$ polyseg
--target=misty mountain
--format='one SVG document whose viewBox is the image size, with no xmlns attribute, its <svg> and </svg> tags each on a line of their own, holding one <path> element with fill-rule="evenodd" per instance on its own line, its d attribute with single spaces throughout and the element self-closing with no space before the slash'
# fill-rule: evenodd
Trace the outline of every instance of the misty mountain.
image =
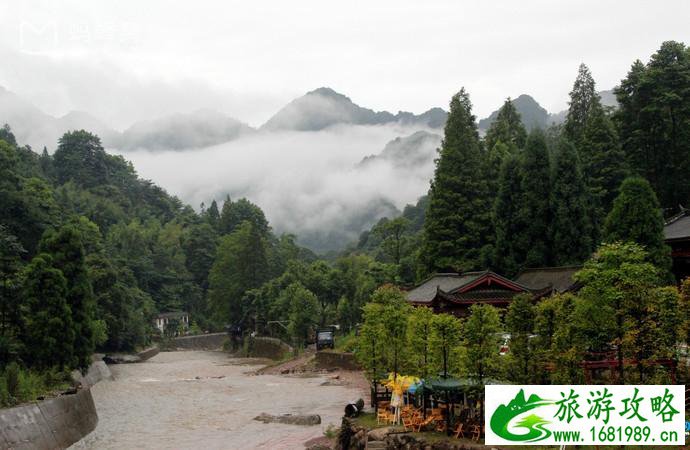
<svg viewBox="0 0 690 450">
<path fill-rule="evenodd" d="M 523 124 L 529 131 L 535 128 L 546 128 L 553 124 L 560 124 L 564 122 L 567 116 L 567 109 L 556 113 L 550 113 L 544 108 L 531 96 L 524 94 L 511 101 L 521 116 Z M 613 90 L 606 90 L 598 92 L 601 98 L 601 102 L 603 106 L 617 108 L 618 104 Z M 498 113 L 498 108 L 486 118 L 479 120 L 478 127 L 481 131 L 485 132 L 497 117 Z"/>
<path fill-rule="evenodd" d="M 376 197 L 360 204 L 357 209 L 348 211 L 342 215 L 341 220 L 332 227 L 320 229 L 301 230 L 297 236 L 297 242 L 318 254 L 325 254 L 342 250 L 345 246 L 357 239 L 363 230 L 369 229 L 383 217 L 398 217 L 401 213 L 390 200 L 381 197 Z"/>
<path fill-rule="evenodd" d="M 419 167 L 427 164 L 435 158 L 437 148 L 441 145 L 442 137 L 438 134 L 432 133 L 425 131 L 418 131 L 409 136 L 403 137 L 398 137 L 387 143 L 383 150 L 378 154 L 365 157 L 358 165 L 362 167 L 379 162 L 386 162 L 392 164 L 393 167 L 410 169 Z"/>
<path fill-rule="evenodd" d="M 549 112 L 541 106 L 533 97 L 523 94 L 511 101 L 521 116 L 523 124 L 528 131 L 537 128 L 545 128 L 549 123 Z M 478 123 L 479 130 L 487 131 L 498 115 L 498 109 L 485 118 L 480 120 Z"/>
<path fill-rule="evenodd" d="M 318 131 L 337 124 L 374 125 L 397 123 L 410 126 L 422 126 L 432 128 L 441 128 L 445 123 L 447 113 L 440 108 L 433 108 L 419 115 L 408 112 L 399 112 L 395 115 L 386 111 L 376 112 L 353 103 L 351 99 L 329 88 L 322 87 L 294 100 L 279 111 L 260 128 L 267 130 Z"/>
<path fill-rule="evenodd" d="M 72 112 L 62 117 L 57 118 L 44 112 L 26 100 L 0 86 L 0 124 L 6 123 L 10 125 L 18 141 L 30 145 L 35 151 L 40 152 L 44 145 L 53 150 L 57 144 L 58 139 L 67 131 L 77 129 L 85 129 L 96 133 L 105 141 L 116 136 L 117 132 L 86 112 Z"/>
<path fill-rule="evenodd" d="M 235 119 L 213 110 L 206 109 L 183 114 L 176 114 L 153 120 L 137 122 L 122 133 L 115 147 L 125 150 L 143 149 L 152 150 L 172 150 L 195 149 L 216 145 L 233 140 L 241 136 L 255 132 L 253 128 Z"/>
</svg>

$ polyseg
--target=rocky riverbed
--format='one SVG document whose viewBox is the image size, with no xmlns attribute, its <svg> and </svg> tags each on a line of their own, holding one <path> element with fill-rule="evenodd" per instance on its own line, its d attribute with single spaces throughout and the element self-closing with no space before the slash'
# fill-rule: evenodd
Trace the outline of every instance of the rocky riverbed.
<svg viewBox="0 0 690 450">
<path fill-rule="evenodd" d="M 182 352 L 163 352 L 143 363 L 111 366 L 115 381 L 104 381 L 93 387 L 92 391 L 99 417 L 99 423 L 95 431 L 71 448 L 80 449 L 302 449 L 306 441 L 321 436 L 330 423 L 339 427 L 345 404 L 364 395 L 360 389 L 350 386 L 328 385 L 326 376 L 301 376 L 255 375 L 256 371 L 262 366 L 262 361 L 233 358 L 221 352 L 186 351 Z M 277 415 L 290 414 L 294 415 L 319 414 L 322 424 L 307 426 L 276 423 L 264 423 L 252 419 L 264 413 Z"/>
</svg>

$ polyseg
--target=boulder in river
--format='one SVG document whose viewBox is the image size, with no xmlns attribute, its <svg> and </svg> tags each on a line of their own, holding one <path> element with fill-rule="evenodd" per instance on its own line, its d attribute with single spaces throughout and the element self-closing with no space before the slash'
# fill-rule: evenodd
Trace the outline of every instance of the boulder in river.
<svg viewBox="0 0 690 450">
<path fill-rule="evenodd" d="M 321 424 L 321 419 L 319 415 L 312 414 L 308 415 L 294 415 L 290 414 L 274 415 L 263 413 L 253 419 L 265 423 L 278 423 L 296 425 L 309 426 Z"/>
</svg>

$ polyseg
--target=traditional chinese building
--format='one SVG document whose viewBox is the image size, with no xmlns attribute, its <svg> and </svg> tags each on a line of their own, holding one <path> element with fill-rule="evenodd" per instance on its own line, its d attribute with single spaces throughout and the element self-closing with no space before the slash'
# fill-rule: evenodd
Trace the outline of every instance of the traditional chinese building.
<svg viewBox="0 0 690 450">
<path fill-rule="evenodd" d="M 423 306 L 431 308 L 436 313 L 449 313 L 459 317 L 463 317 L 469 314 L 469 307 L 475 304 L 488 304 L 500 308 L 507 308 L 514 297 L 520 294 L 527 294 L 536 299 L 551 295 L 556 292 L 565 292 L 577 288 L 572 276 L 581 267 L 572 267 L 528 269 L 521 272 L 515 280 L 511 280 L 489 270 L 461 273 L 440 273 L 432 276 L 406 293 L 408 301 L 414 306 Z"/>
<path fill-rule="evenodd" d="M 189 316 L 187 312 L 178 311 L 180 312 L 167 312 L 158 314 L 154 320 L 154 324 L 161 334 L 165 334 L 166 328 L 172 325 L 176 327 L 180 327 L 182 332 L 188 330 L 189 326 Z M 176 334 L 181 330 L 174 330 L 174 334 Z"/>
<path fill-rule="evenodd" d="M 665 243 L 671 247 L 671 253 L 673 264 L 672 271 L 677 280 L 680 281 L 690 276 L 690 210 L 682 208 L 681 212 L 666 221 L 664 229 L 664 235 Z"/>
</svg>

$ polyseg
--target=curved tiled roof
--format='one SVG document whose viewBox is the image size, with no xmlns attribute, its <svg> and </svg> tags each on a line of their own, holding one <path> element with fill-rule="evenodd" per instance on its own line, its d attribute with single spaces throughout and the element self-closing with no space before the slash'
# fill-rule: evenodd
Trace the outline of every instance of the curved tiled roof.
<svg viewBox="0 0 690 450">
<path fill-rule="evenodd" d="M 459 288 L 475 280 L 486 272 L 468 272 L 463 274 L 451 273 L 444 273 L 436 274 L 406 293 L 408 301 L 416 303 L 428 303 L 432 301 L 436 295 L 438 289 L 445 292 L 449 292 Z"/>
<path fill-rule="evenodd" d="M 571 289 L 577 284 L 573 278 L 574 274 L 582 268 L 582 266 L 564 266 L 560 267 L 555 267 L 535 268 L 525 269 L 520 272 L 515 279 L 515 281 L 532 289 L 537 290 L 542 290 L 548 287 L 552 288 L 556 291 L 561 293 Z"/>
<path fill-rule="evenodd" d="M 664 228 L 664 236 L 665 240 L 669 240 L 690 239 L 690 211 L 684 209 L 678 214 L 667 221 Z"/>
</svg>

